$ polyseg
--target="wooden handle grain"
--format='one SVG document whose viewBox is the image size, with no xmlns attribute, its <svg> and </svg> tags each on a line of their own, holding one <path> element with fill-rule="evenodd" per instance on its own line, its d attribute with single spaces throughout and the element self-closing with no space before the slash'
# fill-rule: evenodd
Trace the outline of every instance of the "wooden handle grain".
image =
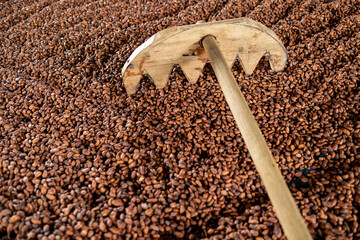
<svg viewBox="0 0 360 240">
<path fill-rule="evenodd" d="M 202 43 L 205 50 L 216 75 L 227 102 L 238 126 L 252 158 L 259 173 L 272 204 L 278 216 L 281 225 L 286 235 L 289 240 L 303 240 L 312 239 L 310 234 L 291 194 L 275 162 L 271 153 L 259 128 L 230 69 L 227 64 L 213 36 L 207 36 L 203 38 Z"/>
</svg>

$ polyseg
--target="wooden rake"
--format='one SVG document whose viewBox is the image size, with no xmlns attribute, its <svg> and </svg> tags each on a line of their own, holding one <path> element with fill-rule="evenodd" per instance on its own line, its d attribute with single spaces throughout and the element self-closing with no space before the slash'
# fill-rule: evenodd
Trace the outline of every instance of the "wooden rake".
<svg viewBox="0 0 360 240">
<path fill-rule="evenodd" d="M 246 74 L 252 74 L 259 61 L 264 55 L 268 55 L 271 67 L 275 72 L 284 70 L 287 58 L 287 53 L 282 43 L 272 30 L 257 22 L 247 18 L 236 19 L 168 28 L 155 34 L 135 50 L 126 62 L 122 70 L 122 75 L 127 93 L 131 95 L 136 92 L 142 75 L 147 74 L 158 88 L 164 88 L 174 64 L 179 64 L 190 83 L 196 82 L 208 58 L 216 75 L 224 95 L 262 180 L 269 197 L 278 216 L 281 225 L 288 239 L 296 239 L 303 240 L 312 238 L 306 226 L 291 194 L 278 168 L 259 128 L 230 69 L 235 59 L 239 57 Z"/>
</svg>

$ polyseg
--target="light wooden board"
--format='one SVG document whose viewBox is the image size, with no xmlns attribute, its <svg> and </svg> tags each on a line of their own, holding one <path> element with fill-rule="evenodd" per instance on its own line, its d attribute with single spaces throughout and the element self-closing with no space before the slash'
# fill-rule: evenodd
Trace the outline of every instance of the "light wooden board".
<svg viewBox="0 0 360 240">
<path fill-rule="evenodd" d="M 164 88 L 172 69 L 175 64 L 179 64 L 190 83 L 196 82 L 207 60 L 206 54 L 203 48 L 200 44 L 201 39 L 207 35 L 214 35 L 227 62 L 230 67 L 238 56 L 246 74 L 251 74 L 254 70 L 260 59 L 265 55 L 269 55 L 269 59 L 271 67 L 274 71 L 283 71 L 287 58 L 287 53 L 282 43 L 272 30 L 257 22 L 248 18 L 241 18 L 229 20 L 174 27 L 166 29 L 157 33 L 150 38 L 136 49 L 129 58 L 122 69 L 122 75 L 125 87 L 128 94 L 132 94 L 136 92 L 141 78 L 143 74 L 148 74 L 158 88 Z"/>
</svg>

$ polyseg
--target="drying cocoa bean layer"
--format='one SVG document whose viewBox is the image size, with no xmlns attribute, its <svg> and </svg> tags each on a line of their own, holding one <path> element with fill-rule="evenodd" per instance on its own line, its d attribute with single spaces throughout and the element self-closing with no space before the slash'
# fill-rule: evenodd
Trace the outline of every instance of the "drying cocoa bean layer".
<svg viewBox="0 0 360 240">
<path fill-rule="evenodd" d="M 259 125 L 314 239 L 360 239 L 359 222 L 360 212 L 360 102 L 359 83 L 360 61 L 360 2 L 356 0 L 322 1 L 317 0 L 241 1 L 192 1 L 95 1 L 91 0 L 27 1 L 14 0 L 0 2 L 0 237 L 4 239 L 120 239 L 201 239 L 285 239 L 278 220 L 226 102 L 210 65 L 206 64 L 198 82 L 193 85 L 187 82 L 180 68 L 175 66 L 165 89 L 158 90 L 147 76 L 143 77 L 139 92 L 130 97 L 126 94 L 120 74 L 122 67 L 134 49 L 155 33 L 169 27 L 196 23 L 201 20 L 210 21 L 248 17 L 260 22 L 273 30 L 283 42 L 290 56 L 284 72 L 273 73 L 265 56 L 260 62 L 253 75 L 246 77 L 239 61 L 235 61 L 232 70 Z"/>
</svg>

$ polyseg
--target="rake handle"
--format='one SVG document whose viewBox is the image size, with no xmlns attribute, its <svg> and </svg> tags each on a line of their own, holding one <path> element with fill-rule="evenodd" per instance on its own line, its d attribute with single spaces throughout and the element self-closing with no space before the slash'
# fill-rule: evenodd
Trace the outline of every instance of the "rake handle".
<svg viewBox="0 0 360 240">
<path fill-rule="evenodd" d="M 281 225 L 286 235 L 289 240 L 301 240 L 312 239 L 310 234 L 291 194 L 277 166 L 260 130 L 232 73 L 226 62 L 224 57 L 218 46 L 214 36 L 207 36 L 202 39 L 202 44 L 205 50 L 216 75 L 227 102 L 238 126 L 252 158 L 259 173 L 272 204 L 278 216 Z"/>
</svg>

